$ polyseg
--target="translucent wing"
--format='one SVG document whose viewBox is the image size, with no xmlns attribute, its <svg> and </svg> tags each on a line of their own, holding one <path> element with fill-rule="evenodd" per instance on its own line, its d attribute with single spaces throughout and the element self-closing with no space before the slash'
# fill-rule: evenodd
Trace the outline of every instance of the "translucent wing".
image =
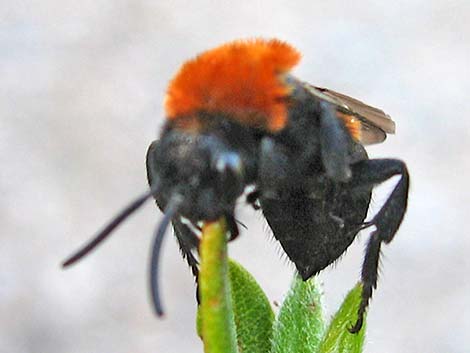
<svg viewBox="0 0 470 353">
<path fill-rule="evenodd" d="M 323 88 L 317 87 L 307 84 L 304 85 L 312 94 L 337 106 L 338 113 L 338 117 L 344 120 L 354 137 L 358 139 L 364 145 L 374 144 L 382 142 L 386 139 L 386 134 L 395 134 L 395 124 L 389 116 L 380 109 L 373 107 L 353 98 L 337 92 Z M 359 122 L 355 121 L 356 118 Z"/>
</svg>

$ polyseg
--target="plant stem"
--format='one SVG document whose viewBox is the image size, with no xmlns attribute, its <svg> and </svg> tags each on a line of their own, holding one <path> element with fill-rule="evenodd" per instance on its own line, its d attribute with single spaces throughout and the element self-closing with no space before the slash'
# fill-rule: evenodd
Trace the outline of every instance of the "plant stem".
<svg viewBox="0 0 470 353">
<path fill-rule="evenodd" d="M 199 279 L 199 286 L 201 302 L 202 337 L 204 344 L 204 349 L 205 353 L 238 353 L 235 327 L 229 286 L 226 229 L 226 224 L 224 219 L 220 219 L 219 221 L 208 223 L 203 226 L 201 243 L 199 248 L 201 260 Z"/>
</svg>

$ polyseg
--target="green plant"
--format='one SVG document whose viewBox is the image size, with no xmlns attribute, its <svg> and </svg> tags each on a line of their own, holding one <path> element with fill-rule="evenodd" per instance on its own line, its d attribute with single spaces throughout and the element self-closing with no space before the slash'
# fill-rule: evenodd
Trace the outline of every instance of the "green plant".
<svg viewBox="0 0 470 353">
<path fill-rule="evenodd" d="M 325 353 L 355 353 L 362 352 L 365 330 L 365 324 L 357 334 L 352 334 L 347 330 L 357 318 L 357 309 L 361 299 L 361 284 L 356 285 L 349 293 L 329 324 L 325 323 L 321 302 L 321 297 L 314 279 L 304 282 L 297 275 L 294 279 L 291 288 L 276 318 L 267 297 L 254 279 L 240 264 L 228 259 L 227 252 L 225 221 L 221 220 L 204 226 L 200 249 L 201 267 L 199 281 L 201 301 L 197 322 L 198 332 L 204 343 L 204 353 L 308 353 L 312 352 Z"/>
</svg>

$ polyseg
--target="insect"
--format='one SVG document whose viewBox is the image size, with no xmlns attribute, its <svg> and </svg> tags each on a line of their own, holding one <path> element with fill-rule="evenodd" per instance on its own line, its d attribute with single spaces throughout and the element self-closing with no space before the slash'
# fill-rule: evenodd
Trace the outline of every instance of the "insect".
<svg viewBox="0 0 470 353">
<path fill-rule="evenodd" d="M 200 223 L 226 217 L 230 239 L 235 239 L 239 233 L 235 212 L 236 201 L 245 194 L 248 204 L 262 211 L 272 231 L 303 280 L 307 280 L 335 261 L 344 253 L 360 230 L 373 226 L 365 253 L 361 277 L 363 287 L 357 322 L 350 328 L 351 332 L 359 332 L 373 291 L 377 287 L 378 267 L 381 245 L 392 240 L 402 221 L 407 207 L 409 176 L 405 163 L 395 159 L 369 159 L 363 146 L 384 141 L 387 133 L 395 133 L 395 124 L 384 112 L 342 94 L 305 83 L 291 74 L 291 69 L 300 61 L 300 54 L 287 43 L 277 40 L 254 39 L 231 42 L 203 53 L 184 64 L 169 85 L 165 101 L 166 119 L 159 139 L 150 144 L 147 154 L 147 173 L 150 189 L 123 210 L 93 239 L 65 262 L 64 267 L 72 264 L 89 252 L 104 239 L 126 218 L 153 196 L 159 208 L 164 211 L 164 217 L 156 231 L 151 258 L 150 277 L 154 307 L 157 314 L 163 313 L 159 292 L 158 263 L 162 239 L 167 227 L 171 222 L 183 256 L 197 278 L 198 262 L 195 252 L 199 243 Z M 369 221 L 365 221 L 373 187 L 397 175 L 401 177 L 382 207 Z"/>
</svg>

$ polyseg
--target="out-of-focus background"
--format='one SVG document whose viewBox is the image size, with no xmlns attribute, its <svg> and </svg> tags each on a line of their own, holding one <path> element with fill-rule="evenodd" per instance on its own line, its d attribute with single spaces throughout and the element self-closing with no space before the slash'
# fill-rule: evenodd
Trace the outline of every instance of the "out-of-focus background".
<svg viewBox="0 0 470 353">
<path fill-rule="evenodd" d="M 162 216 L 151 203 L 119 229 L 111 240 L 77 266 L 65 271 L 58 265 L 130 199 L 146 189 L 144 158 L 147 146 L 155 139 L 163 120 L 162 103 L 167 83 L 183 61 L 199 52 L 233 39 L 258 36 L 275 37 L 288 41 L 303 52 L 303 61 L 293 72 L 302 79 L 349 94 L 387 111 L 397 123 L 397 133 L 381 145 L 368 148 L 372 157 L 396 157 L 408 162 L 412 180 L 408 214 L 393 243 L 383 248 L 382 275 L 370 308 L 366 352 L 468 352 L 470 273 L 469 203 L 470 93 L 470 4 L 468 0 L 394 1 L 383 2 L 303 1 L 212 1 L 84 0 L 79 2 L 49 1 L 2 1 L 0 8 L 0 351 L 12 353 L 39 352 L 202 352 L 202 345 L 195 332 L 194 282 L 171 237 L 166 240 L 162 269 L 163 296 L 168 314 L 164 320 L 155 319 L 148 301 L 147 269 L 152 230 Z M 254 274 L 272 301 L 282 301 L 294 271 L 270 236 L 260 215 L 241 206 L 238 217 L 250 227 L 230 247 L 230 254 Z M 330 316 L 359 277 L 366 233 L 337 264 L 320 274 Z M 377 210 L 383 197 L 379 192 L 372 209 Z"/>
</svg>

